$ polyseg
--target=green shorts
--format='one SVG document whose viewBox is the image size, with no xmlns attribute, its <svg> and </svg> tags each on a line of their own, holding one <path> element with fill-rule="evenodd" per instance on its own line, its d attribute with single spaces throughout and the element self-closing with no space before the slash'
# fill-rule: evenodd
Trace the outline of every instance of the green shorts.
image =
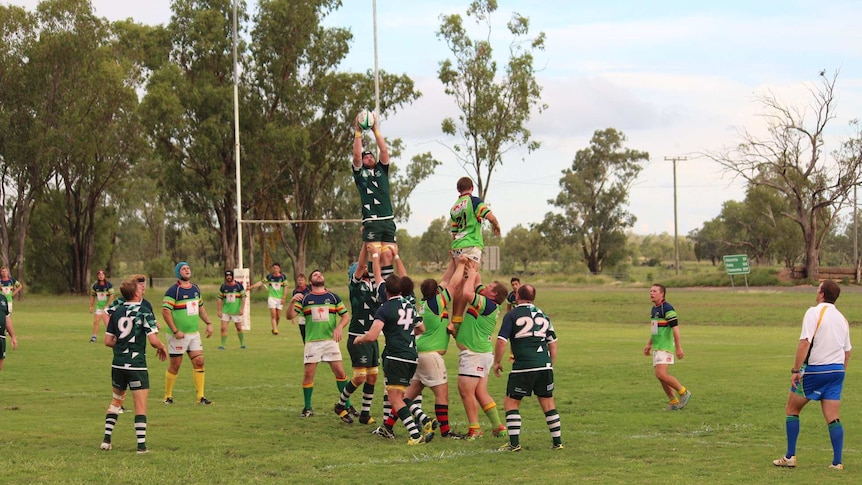
<svg viewBox="0 0 862 485">
<path fill-rule="evenodd" d="M 396 243 L 396 227 L 394 219 L 386 219 L 384 220 L 369 220 L 362 223 L 362 238 L 363 242 L 381 242 Z"/>
<path fill-rule="evenodd" d="M 417 364 L 389 358 L 383 358 L 383 367 L 385 382 L 385 386 L 397 386 L 408 387 L 416 370 Z"/>
<path fill-rule="evenodd" d="M 553 369 L 535 371 L 518 373 L 510 373 L 508 379 L 506 396 L 517 400 L 531 396 L 534 392 L 537 397 L 547 398 L 553 397 L 554 381 Z"/>
<path fill-rule="evenodd" d="M 112 387 L 117 389 L 124 390 L 128 388 L 132 391 L 149 389 L 148 370 L 132 370 L 120 369 L 112 367 L 112 373 L 111 377 L 112 381 Z"/>
<path fill-rule="evenodd" d="M 371 368 L 379 366 L 379 342 L 376 341 L 360 345 L 354 345 L 355 335 L 349 335 L 347 343 L 347 349 L 349 353 L 351 361 L 351 367 L 356 368 Z"/>
</svg>

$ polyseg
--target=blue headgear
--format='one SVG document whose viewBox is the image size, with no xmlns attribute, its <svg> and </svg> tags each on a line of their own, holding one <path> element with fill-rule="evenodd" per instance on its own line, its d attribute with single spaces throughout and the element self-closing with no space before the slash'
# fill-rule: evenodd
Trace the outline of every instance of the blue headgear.
<svg viewBox="0 0 862 485">
<path fill-rule="evenodd" d="M 354 262 L 349 266 L 348 273 L 348 281 L 352 280 L 358 266 L 358 262 Z"/>
<path fill-rule="evenodd" d="M 188 263 L 184 261 L 180 261 L 175 267 L 175 274 L 178 279 L 182 276 L 180 276 L 180 271 L 183 266 L 188 266 L 190 267 Z"/>
</svg>

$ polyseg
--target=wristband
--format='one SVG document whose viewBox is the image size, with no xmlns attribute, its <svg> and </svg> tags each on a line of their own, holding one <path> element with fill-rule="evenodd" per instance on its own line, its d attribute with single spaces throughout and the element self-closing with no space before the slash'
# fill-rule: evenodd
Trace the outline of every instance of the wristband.
<svg viewBox="0 0 862 485">
<path fill-rule="evenodd" d="M 799 369 L 791 369 L 791 374 L 794 374 L 799 373 Z"/>
<path fill-rule="evenodd" d="M 356 131 L 355 134 L 355 138 L 358 139 L 362 137 L 362 135 L 360 131 Z"/>
<path fill-rule="evenodd" d="M 373 255 L 372 253 L 372 258 L 378 258 L 379 256 L 379 254 L 375 253 Z"/>
<path fill-rule="evenodd" d="M 396 260 L 397 260 L 401 259 L 399 255 L 395 255 L 393 259 Z"/>
<path fill-rule="evenodd" d="M 378 130 L 374 129 L 373 132 L 374 135 L 376 136 L 380 136 L 380 132 Z"/>
</svg>

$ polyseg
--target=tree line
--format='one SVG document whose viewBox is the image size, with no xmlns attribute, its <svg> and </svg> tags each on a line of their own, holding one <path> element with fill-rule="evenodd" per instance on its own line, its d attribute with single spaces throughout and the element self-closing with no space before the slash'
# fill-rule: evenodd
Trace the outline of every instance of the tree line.
<svg viewBox="0 0 862 485">
<path fill-rule="evenodd" d="M 261 270 L 276 260 L 300 274 L 311 264 L 326 269 L 342 267 L 354 259 L 361 242 L 356 223 L 359 203 L 348 165 L 354 115 L 376 97 L 372 72 L 345 72 L 339 66 L 351 49 L 352 35 L 347 27 L 324 27 L 325 16 L 342 5 L 339 0 L 261 0 L 253 17 L 239 1 L 238 73 L 233 75 L 232 0 L 173 0 L 171 20 L 166 25 L 150 26 L 127 21 L 110 22 L 96 16 L 88 0 L 43 0 L 34 11 L 0 5 L 0 259 L 33 288 L 53 292 L 85 292 L 97 267 L 114 274 L 133 268 L 155 276 L 170 275 L 174 261 L 187 260 L 208 270 L 237 267 L 238 247 L 233 90 L 237 83 L 241 141 L 242 219 L 283 222 L 245 225 L 243 247 L 250 249 L 248 266 Z M 859 180 L 862 138 L 854 121 L 855 134 L 827 151 L 826 127 L 834 118 L 837 73 L 829 79 L 821 72 L 820 84 L 810 85 L 811 110 L 789 106 L 770 95 L 761 98 L 769 132 L 764 138 L 743 132 L 741 144 L 728 150 L 702 153 L 750 185 L 744 202 L 726 201 L 720 216 L 692 232 L 681 247 L 681 258 L 713 259 L 730 251 L 748 252 L 756 262 L 802 263 L 815 278 L 824 244 L 846 245 L 838 217 Z M 625 134 L 613 128 L 599 129 L 561 174 L 559 193 L 547 202 L 554 207 L 541 221 L 512 229 L 501 241 L 488 236 L 488 245 L 502 245 L 505 270 L 526 272 L 538 261 L 556 260 L 561 271 L 585 270 L 597 274 L 621 264 L 656 264 L 667 259 L 666 236 L 633 236 L 634 216 L 626 209 L 631 189 L 650 154 L 628 147 Z M 512 37 L 505 66 L 499 66 L 489 36 L 497 1 L 473 0 L 464 15 L 441 15 L 437 33 L 454 57 L 441 62 L 437 77 L 462 114 L 441 121 L 441 133 L 455 140 L 448 148 L 476 181 L 480 197 L 486 197 L 494 170 L 513 147 L 540 148 L 527 127 L 531 114 L 545 110 L 533 65 L 534 53 L 544 48 L 545 33 L 530 34 L 529 18 L 514 13 L 506 26 Z M 390 179 L 396 216 L 401 223 L 410 217 L 409 194 L 441 164 L 430 151 L 394 165 Z M 421 237 L 399 232 L 399 243 L 418 265 L 443 265 L 449 243 L 448 220 L 435 220 Z M 422 95 L 407 74 L 379 71 L 379 115 L 386 117 L 407 108 Z M 406 148 L 399 138 L 386 138 L 396 161 Z M 487 32 L 472 38 L 468 19 Z"/>
</svg>

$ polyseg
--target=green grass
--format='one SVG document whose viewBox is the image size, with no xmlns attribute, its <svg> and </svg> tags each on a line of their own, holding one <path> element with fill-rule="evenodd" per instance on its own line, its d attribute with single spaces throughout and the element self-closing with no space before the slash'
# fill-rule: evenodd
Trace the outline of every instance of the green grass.
<svg viewBox="0 0 862 485">
<path fill-rule="evenodd" d="M 183 362 L 171 407 L 161 404 L 166 364 L 158 361 L 150 350 L 151 395 L 149 401 L 148 455 L 136 456 L 131 414 L 122 415 L 115 432 L 113 452 L 100 452 L 104 414 L 110 398 L 110 349 L 88 343 L 91 321 L 85 298 L 29 296 L 15 305 L 14 322 L 20 345 L 18 351 L 9 351 L 0 380 L 0 483 L 381 483 L 385 482 L 566 483 L 788 483 L 850 482 L 862 467 L 862 378 L 852 363 L 846 381 L 842 419 L 846 432 L 843 473 L 826 470 L 832 456 L 828 435 L 816 403 L 803 411 L 797 470 L 776 469 L 770 463 L 784 451 L 783 410 L 802 314 L 813 302 L 814 288 L 743 292 L 724 289 L 672 290 L 668 297 L 680 313 L 682 338 L 687 357 L 671 370 L 694 394 L 685 411 L 664 412 L 665 398 L 642 349 L 647 339 L 647 289 L 540 289 L 538 302 L 552 317 L 560 339 L 555 397 L 562 419 L 565 450 L 553 452 L 540 408 L 533 398 L 522 402 L 524 452 L 514 456 L 494 452 L 505 441 L 489 436 L 475 442 L 434 441 L 425 446 L 407 447 L 404 426 L 397 427 L 398 441 L 385 441 L 369 434 L 371 426 L 342 424 L 330 410 L 338 394 L 329 368 L 319 367 L 314 396 L 315 416 L 305 421 L 297 416 L 302 406 L 302 350 L 298 331 L 282 322 L 281 336 L 270 336 L 266 305 L 255 301 L 247 350 L 241 351 L 232 329 L 227 351 L 217 352 L 218 335 L 205 342 L 207 396 L 217 404 L 207 408 L 195 406 L 190 361 Z M 446 355 L 450 370 L 451 422 L 457 430 L 467 429 L 455 384 L 456 351 Z M 858 290 L 846 290 L 838 304 L 852 322 L 856 341 L 862 312 Z M 491 377 L 490 390 L 502 410 L 505 380 Z M 378 385 L 373 413 L 379 416 L 382 385 Z M 426 409 L 433 399 L 426 391 Z"/>
</svg>

